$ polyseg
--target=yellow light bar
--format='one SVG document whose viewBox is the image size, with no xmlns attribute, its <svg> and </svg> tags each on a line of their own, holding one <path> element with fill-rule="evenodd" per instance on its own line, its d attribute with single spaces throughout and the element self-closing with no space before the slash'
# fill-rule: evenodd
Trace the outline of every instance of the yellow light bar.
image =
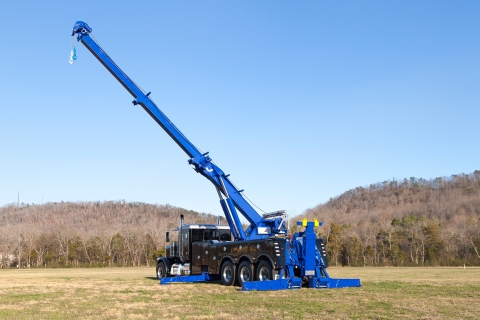
<svg viewBox="0 0 480 320">
<path fill-rule="evenodd" d="M 304 218 L 302 222 L 302 226 L 305 227 L 307 226 L 307 221 L 308 223 L 307 218 Z"/>
</svg>

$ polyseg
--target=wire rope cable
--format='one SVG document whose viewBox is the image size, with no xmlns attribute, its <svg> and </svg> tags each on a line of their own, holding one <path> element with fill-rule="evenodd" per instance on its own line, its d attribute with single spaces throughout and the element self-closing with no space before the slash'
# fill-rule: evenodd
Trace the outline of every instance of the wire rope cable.
<svg viewBox="0 0 480 320">
<path fill-rule="evenodd" d="M 245 198 L 246 198 L 248 202 L 259 210 L 263 212 L 264 213 L 266 213 L 266 211 L 265 211 L 258 206 L 251 200 L 248 198 L 244 192 L 242 192 L 241 195 Z M 227 180 L 238 190 L 239 190 L 237 186 L 229 179 Z"/>
</svg>

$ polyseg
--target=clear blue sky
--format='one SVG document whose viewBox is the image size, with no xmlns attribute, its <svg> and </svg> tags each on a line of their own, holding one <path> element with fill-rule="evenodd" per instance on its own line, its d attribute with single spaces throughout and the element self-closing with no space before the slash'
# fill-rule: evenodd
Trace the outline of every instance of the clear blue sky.
<svg viewBox="0 0 480 320">
<path fill-rule="evenodd" d="M 210 152 L 211 157 L 256 204 L 266 211 L 285 209 L 295 215 L 353 188 L 395 178 L 421 177 L 427 179 L 480 170 L 479 124 L 480 112 L 480 1 L 209 1 L 85 1 L 2 1 L 0 5 L 0 25 L 2 32 L 0 51 L 0 205 L 16 202 L 19 189 L 21 202 L 32 203 L 67 201 L 126 200 L 173 205 L 214 214 L 222 214 L 214 187 L 189 167 L 186 155 L 142 109 L 131 104 L 132 97 L 81 44 L 77 45 L 77 62 L 72 66 L 68 62 L 71 45 L 70 29 L 77 20 L 83 20 L 93 28 L 93 35 L 123 70 L 153 97 L 160 108 L 199 149 Z"/>
</svg>

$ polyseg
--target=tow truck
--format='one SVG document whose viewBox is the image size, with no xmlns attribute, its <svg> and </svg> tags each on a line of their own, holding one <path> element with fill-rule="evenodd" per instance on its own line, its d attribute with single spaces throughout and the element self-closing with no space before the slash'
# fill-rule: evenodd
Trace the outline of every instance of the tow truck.
<svg viewBox="0 0 480 320">
<path fill-rule="evenodd" d="M 150 96 L 151 92 L 144 91 L 122 71 L 92 36 L 92 28 L 84 21 L 77 21 L 73 27 L 71 35 L 84 45 L 133 97 L 132 105 L 139 105 L 153 118 L 189 157 L 188 162 L 196 172 L 208 179 L 214 186 L 228 226 L 198 224 L 185 224 L 181 216 L 178 232 L 178 241 L 170 242 L 169 233 L 165 234 L 167 242 L 166 256 L 157 258 L 156 272 L 161 284 L 167 284 L 177 282 L 203 282 L 219 280 L 226 286 L 239 284 L 243 291 L 297 289 L 302 287 L 315 288 L 330 288 L 361 287 L 360 279 L 333 279 L 327 273 L 328 262 L 322 238 L 316 238 L 314 228 L 323 225 L 318 221 L 300 221 L 296 223 L 305 230 L 292 234 L 288 233 L 287 221 L 288 217 L 284 209 L 260 215 L 241 193 L 245 190 L 238 190 L 229 176 L 213 162 L 208 152 L 203 153 L 192 143 L 183 134 L 154 103 Z M 73 46 L 69 60 L 72 65 L 77 58 L 75 45 Z M 240 215 L 245 219 L 248 226 L 243 227 Z"/>
</svg>

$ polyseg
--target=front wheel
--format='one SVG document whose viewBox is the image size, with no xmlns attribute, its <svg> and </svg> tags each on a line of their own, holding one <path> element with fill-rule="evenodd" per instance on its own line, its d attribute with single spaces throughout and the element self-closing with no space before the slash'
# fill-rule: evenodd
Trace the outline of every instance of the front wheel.
<svg viewBox="0 0 480 320">
<path fill-rule="evenodd" d="M 166 277 L 166 271 L 165 264 L 163 262 L 159 262 L 157 265 L 156 269 L 157 279 L 161 280 L 161 279 Z"/>
<path fill-rule="evenodd" d="M 243 286 L 243 283 L 246 282 L 253 281 L 253 274 L 252 265 L 247 261 L 241 262 L 238 268 L 238 282 L 239 286 Z"/>
<path fill-rule="evenodd" d="M 227 286 L 231 286 L 234 284 L 235 280 L 235 271 L 233 263 L 231 261 L 227 260 L 222 265 L 220 272 L 220 276 L 222 284 Z"/>
</svg>

